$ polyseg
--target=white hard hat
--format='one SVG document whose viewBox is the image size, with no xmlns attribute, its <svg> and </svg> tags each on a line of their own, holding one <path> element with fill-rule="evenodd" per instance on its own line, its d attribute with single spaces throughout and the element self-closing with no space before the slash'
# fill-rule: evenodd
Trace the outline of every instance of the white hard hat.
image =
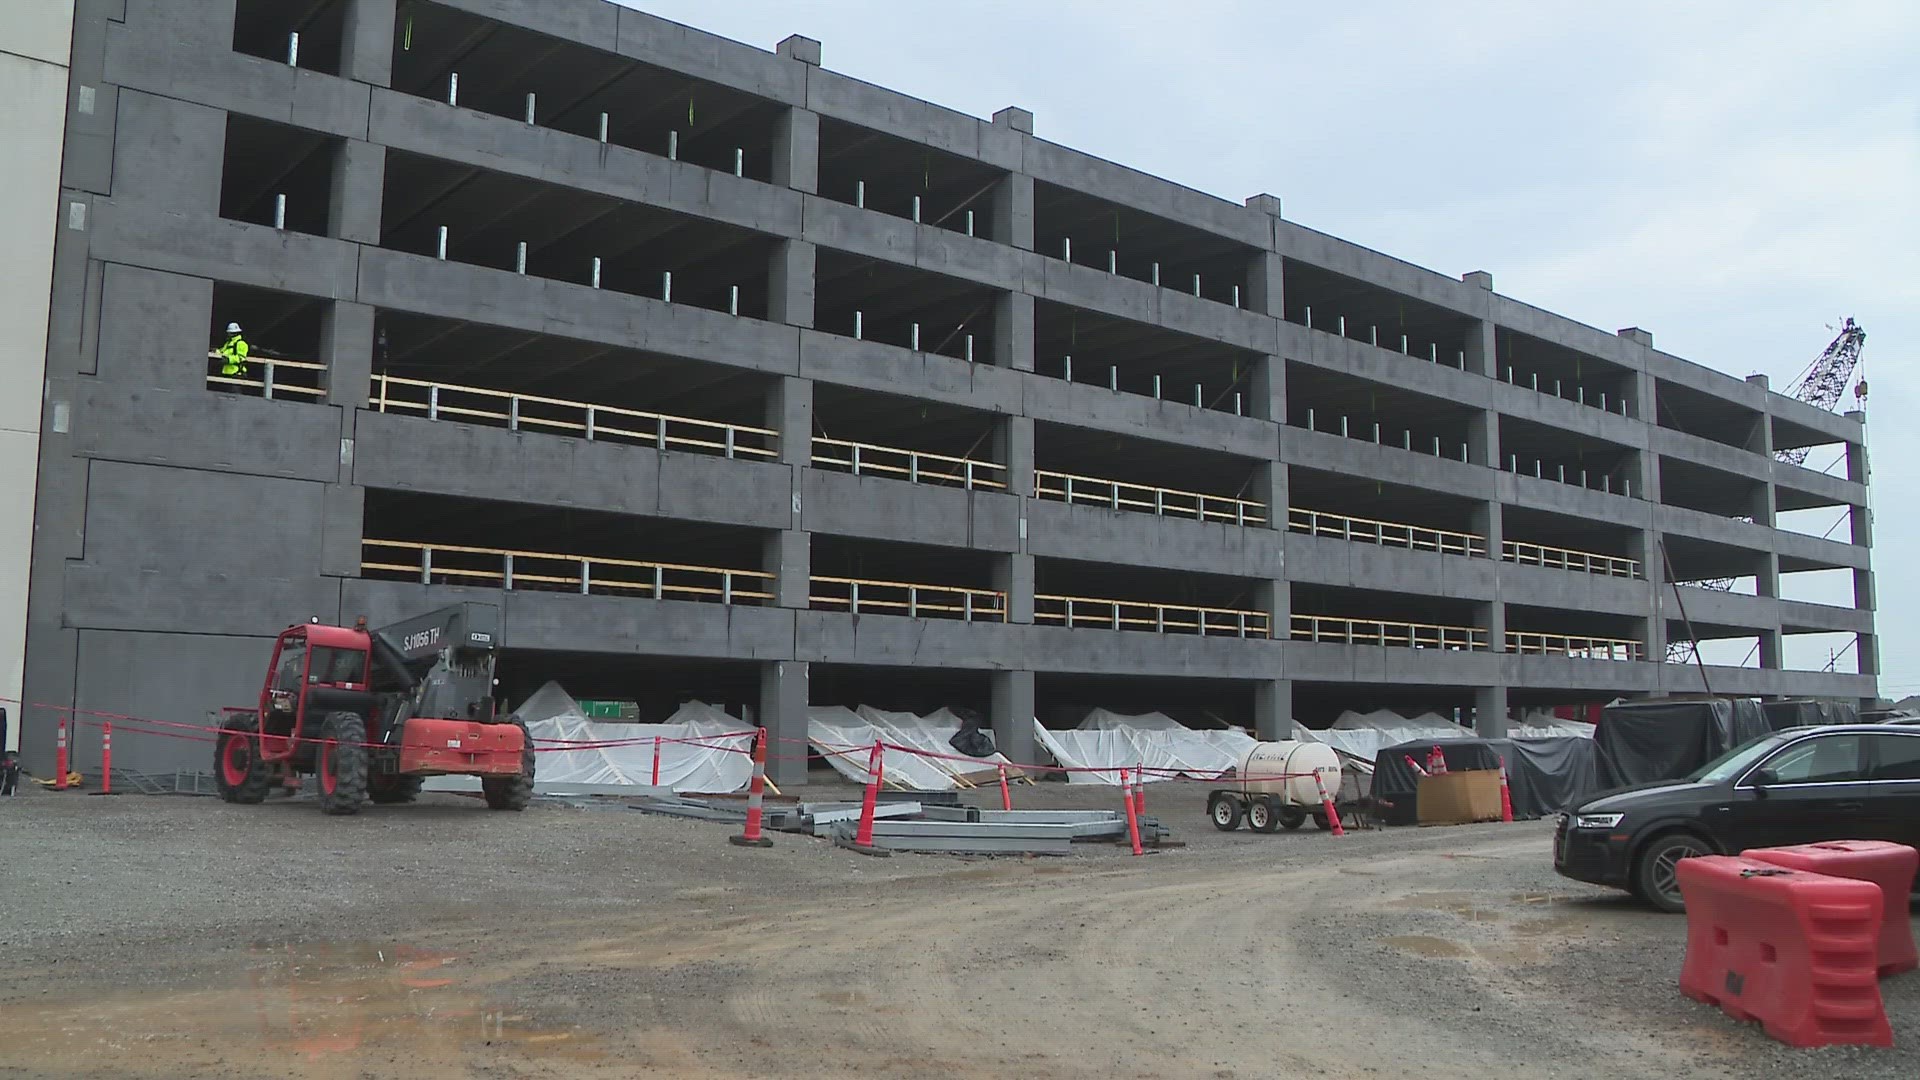
<svg viewBox="0 0 1920 1080">
<path fill-rule="evenodd" d="M 242 332 L 240 324 L 236 322 L 230 322 L 227 326 L 227 333 L 238 333 Z"/>
</svg>

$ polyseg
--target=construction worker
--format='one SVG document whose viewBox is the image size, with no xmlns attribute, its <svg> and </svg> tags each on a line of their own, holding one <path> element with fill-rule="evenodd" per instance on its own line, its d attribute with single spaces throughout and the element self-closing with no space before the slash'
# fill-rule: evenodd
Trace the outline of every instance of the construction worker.
<svg viewBox="0 0 1920 1080">
<path fill-rule="evenodd" d="M 231 322 L 226 326 L 227 337 L 217 350 L 221 359 L 221 376 L 229 378 L 246 378 L 249 371 L 248 359 L 250 354 L 250 346 L 244 338 L 241 326 L 236 322 Z"/>
</svg>

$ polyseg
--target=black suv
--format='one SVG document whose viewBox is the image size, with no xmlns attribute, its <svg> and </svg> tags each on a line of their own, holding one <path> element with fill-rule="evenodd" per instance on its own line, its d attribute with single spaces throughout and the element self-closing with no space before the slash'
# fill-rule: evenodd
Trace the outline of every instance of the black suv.
<svg viewBox="0 0 1920 1080">
<path fill-rule="evenodd" d="M 1789 729 L 1763 736 L 1733 749 L 1683 779 L 1622 789 L 1591 798 L 1560 817 L 1554 847 L 1555 870 L 1563 876 L 1629 891 L 1667 912 L 1684 909 L 1674 870 L 1678 860 L 1701 854 L 1735 854 L 1750 848 L 1794 845 L 1834 839 L 1887 840 L 1920 847 L 1920 727 L 1846 725 Z"/>
</svg>

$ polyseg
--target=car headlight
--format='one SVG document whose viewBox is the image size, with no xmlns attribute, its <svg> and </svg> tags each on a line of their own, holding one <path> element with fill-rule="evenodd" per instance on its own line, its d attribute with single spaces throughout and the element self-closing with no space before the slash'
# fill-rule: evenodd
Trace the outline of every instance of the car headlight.
<svg viewBox="0 0 1920 1080">
<path fill-rule="evenodd" d="M 1597 814 L 1576 814 L 1574 820 L 1574 827 L 1578 829 L 1597 830 L 1611 829 L 1617 826 L 1623 819 L 1625 815 L 1621 813 L 1599 813 Z"/>
</svg>

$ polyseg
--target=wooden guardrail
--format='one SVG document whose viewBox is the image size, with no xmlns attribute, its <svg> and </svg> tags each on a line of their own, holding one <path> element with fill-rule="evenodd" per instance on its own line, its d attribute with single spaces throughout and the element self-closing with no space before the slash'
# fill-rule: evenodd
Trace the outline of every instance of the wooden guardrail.
<svg viewBox="0 0 1920 1080">
<path fill-rule="evenodd" d="M 1233 497 L 1048 470 L 1035 470 L 1035 497 L 1078 505 L 1098 505 L 1113 509 L 1244 525 L 1264 525 L 1267 521 L 1267 504 Z"/>
<path fill-rule="evenodd" d="M 774 598 L 766 587 L 775 575 L 755 570 L 486 547 L 426 543 L 368 538 L 363 540 L 362 573 L 395 575 L 424 584 L 449 583 L 490 586 L 506 589 L 624 595 L 724 603 L 763 602 Z"/>
<path fill-rule="evenodd" d="M 221 375 L 220 368 L 225 365 L 220 353 L 211 349 L 207 354 L 210 364 L 206 382 L 210 388 L 232 388 L 234 392 L 271 399 L 287 395 L 316 400 L 325 397 L 327 392 L 321 384 L 320 373 L 328 370 L 325 364 L 259 355 L 249 357 L 246 363 L 250 371 L 258 369 L 260 378 Z"/>
<path fill-rule="evenodd" d="M 1470 651 L 1488 651 L 1488 631 L 1484 628 L 1376 619 L 1359 619 L 1296 613 L 1291 616 L 1291 636 L 1295 641 Z"/>
<path fill-rule="evenodd" d="M 857 475 L 876 475 L 918 483 L 928 483 L 962 487 L 968 490 L 979 488 L 1001 490 L 1006 489 L 1005 466 L 994 462 L 817 436 L 812 439 L 812 465 Z"/>
<path fill-rule="evenodd" d="M 1613 661 L 1638 661 L 1644 658 L 1644 644 L 1638 640 L 1588 636 L 1564 635 L 1508 630 L 1506 651 L 1524 655 L 1562 655 L 1576 658 Z"/>
<path fill-rule="evenodd" d="M 1204 636 L 1270 637 L 1272 617 L 1264 611 L 1135 601 L 1094 597 L 1036 594 L 1034 622 L 1057 624 L 1070 628 L 1091 627 L 1118 630 L 1189 634 Z"/>
<path fill-rule="evenodd" d="M 1636 578 L 1640 576 L 1640 562 L 1634 559 L 1559 547 L 1510 540 L 1503 542 L 1503 561 L 1599 575 Z"/>
<path fill-rule="evenodd" d="M 861 614 L 888 614 L 909 617 L 1004 622 L 1007 614 L 1007 598 L 1005 592 L 961 587 L 816 575 L 811 578 L 810 603 L 815 610 L 835 610 Z"/>
<path fill-rule="evenodd" d="M 1482 558 L 1487 552 L 1487 538 L 1474 534 L 1325 512 L 1295 507 L 1289 509 L 1289 529 L 1294 532 L 1378 545 Z"/>
<path fill-rule="evenodd" d="M 453 419 L 509 428 L 571 435 L 593 441 L 636 443 L 664 450 L 687 450 L 732 458 L 772 459 L 778 457 L 779 432 L 767 428 L 705 420 L 560 398 L 379 374 L 372 375 L 370 406 L 378 411 L 417 414 L 432 419 Z"/>
</svg>

